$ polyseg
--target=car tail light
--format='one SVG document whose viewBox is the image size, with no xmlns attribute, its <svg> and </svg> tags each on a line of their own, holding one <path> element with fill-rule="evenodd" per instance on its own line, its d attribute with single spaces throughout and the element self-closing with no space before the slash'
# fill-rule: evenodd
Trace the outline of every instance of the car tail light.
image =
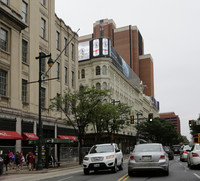
<svg viewBox="0 0 200 181">
<path fill-rule="evenodd" d="M 188 152 L 186 151 L 183 152 L 186 154 L 188 154 Z"/>
<path fill-rule="evenodd" d="M 198 157 L 200 156 L 196 153 L 192 153 L 192 156 L 194 157 Z"/>
<path fill-rule="evenodd" d="M 134 156 L 130 156 L 130 160 L 134 160 Z"/>
<path fill-rule="evenodd" d="M 160 158 L 161 159 L 165 159 L 165 155 L 161 155 Z"/>
</svg>

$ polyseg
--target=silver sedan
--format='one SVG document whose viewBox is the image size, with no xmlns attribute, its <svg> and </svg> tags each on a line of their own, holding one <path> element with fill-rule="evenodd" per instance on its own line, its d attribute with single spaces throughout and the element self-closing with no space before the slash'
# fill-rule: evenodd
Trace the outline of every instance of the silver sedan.
<svg viewBox="0 0 200 181">
<path fill-rule="evenodd" d="M 162 144 L 156 143 L 149 143 L 147 144 L 142 144 L 136 145 L 135 149 L 131 152 L 128 163 L 128 174 L 129 176 L 133 176 L 134 172 L 140 171 L 151 170 L 162 170 L 164 174 L 165 175 L 169 175 L 169 161 L 167 153 L 164 150 Z"/>
</svg>

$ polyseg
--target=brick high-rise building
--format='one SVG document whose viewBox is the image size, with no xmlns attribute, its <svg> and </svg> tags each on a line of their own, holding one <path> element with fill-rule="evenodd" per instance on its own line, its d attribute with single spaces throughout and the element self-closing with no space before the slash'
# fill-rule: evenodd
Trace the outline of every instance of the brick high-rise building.
<svg viewBox="0 0 200 181">
<path fill-rule="evenodd" d="M 159 114 L 160 118 L 162 118 L 169 121 L 169 122 L 173 123 L 174 126 L 176 130 L 180 133 L 181 133 L 180 128 L 180 120 L 178 115 L 177 115 L 173 112 L 168 112 L 166 113 L 161 113 Z"/>
<path fill-rule="evenodd" d="M 139 31 L 137 27 L 138 26 L 133 26 L 131 25 L 123 27 L 118 28 L 117 29 L 114 21 L 109 19 L 105 19 L 97 21 L 93 24 L 93 34 L 81 37 L 79 39 L 80 42 L 93 39 L 94 38 L 104 37 L 108 37 L 111 41 L 112 45 L 119 54 L 126 62 L 130 67 L 139 77 L 142 80 L 145 87 L 144 93 L 148 96 L 150 96 L 154 97 L 154 83 L 153 64 L 153 60 L 151 56 L 152 55 L 144 55 L 144 45 L 142 36 Z"/>
</svg>

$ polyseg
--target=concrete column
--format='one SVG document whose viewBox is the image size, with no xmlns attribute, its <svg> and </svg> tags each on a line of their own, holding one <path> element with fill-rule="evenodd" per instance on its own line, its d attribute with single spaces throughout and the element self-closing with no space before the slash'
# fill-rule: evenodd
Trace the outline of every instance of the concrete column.
<svg viewBox="0 0 200 181">
<path fill-rule="evenodd" d="M 33 133 L 37 135 L 37 120 L 34 120 L 33 131 Z"/>
<path fill-rule="evenodd" d="M 22 119 L 19 117 L 17 117 L 16 120 L 16 132 L 20 134 L 21 135 L 22 128 L 21 125 Z M 22 147 L 21 149 L 22 141 L 20 140 L 16 140 L 16 153 L 17 151 L 21 152 L 21 151 Z"/>
</svg>

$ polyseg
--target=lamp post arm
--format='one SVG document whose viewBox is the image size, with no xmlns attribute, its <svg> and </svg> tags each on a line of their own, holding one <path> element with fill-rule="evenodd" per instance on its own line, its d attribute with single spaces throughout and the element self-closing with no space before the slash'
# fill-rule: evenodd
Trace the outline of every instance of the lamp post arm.
<svg viewBox="0 0 200 181">
<path fill-rule="evenodd" d="M 72 40 L 74 39 L 75 35 L 75 33 L 73 36 L 63 49 L 55 60 L 54 63 L 57 62 L 57 61 L 61 55 L 67 47 Z M 46 74 L 50 71 L 51 67 L 49 67 L 49 68 L 46 72 Z M 79 28 L 76 33 L 79 33 L 77 32 L 81 29 Z"/>
</svg>

